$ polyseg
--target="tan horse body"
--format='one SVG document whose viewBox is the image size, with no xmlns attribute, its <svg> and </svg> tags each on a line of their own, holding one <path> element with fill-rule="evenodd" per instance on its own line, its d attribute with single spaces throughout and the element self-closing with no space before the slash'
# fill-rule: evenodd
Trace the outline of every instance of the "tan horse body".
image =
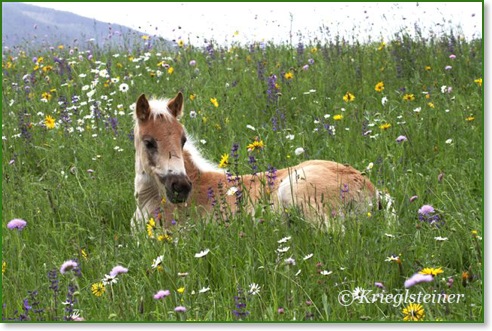
<svg viewBox="0 0 492 331">
<path fill-rule="evenodd" d="M 234 213 L 237 207 L 238 191 L 247 210 L 252 211 L 259 202 L 269 198 L 269 204 L 281 211 L 295 206 L 300 207 L 307 220 L 317 225 L 333 226 L 329 223 L 350 211 L 359 213 L 370 210 L 378 195 L 372 183 L 358 171 L 350 166 L 323 160 L 310 160 L 288 168 L 251 175 L 242 175 L 232 179 L 226 173 L 203 158 L 191 141 L 187 141 L 185 129 L 178 120 L 183 108 L 183 95 L 179 93 L 173 100 L 147 100 L 143 94 L 137 101 L 135 116 L 135 137 L 136 159 L 135 196 L 137 200 L 137 208 L 133 221 L 142 224 L 158 210 L 164 211 L 162 216 L 164 225 L 168 224 L 176 215 L 177 211 L 193 206 L 205 212 L 211 212 L 215 198 L 217 203 L 226 204 L 230 212 Z"/>
</svg>

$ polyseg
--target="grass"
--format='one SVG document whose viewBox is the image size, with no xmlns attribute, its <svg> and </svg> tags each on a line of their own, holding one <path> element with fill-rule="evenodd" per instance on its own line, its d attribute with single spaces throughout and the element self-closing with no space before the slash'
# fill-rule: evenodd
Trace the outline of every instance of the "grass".
<svg viewBox="0 0 492 331">
<path fill-rule="evenodd" d="M 431 283 L 421 283 L 408 289 L 410 294 L 465 294 L 460 303 L 423 303 L 424 321 L 483 322 L 483 92 L 481 83 L 483 64 L 482 40 L 464 41 L 451 34 L 426 40 L 399 34 L 385 43 L 361 44 L 311 42 L 300 47 L 267 44 L 235 45 L 224 49 L 213 42 L 205 49 L 184 45 L 172 53 L 137 46 L 131 51 L 73 49 L 65 45 L 28 54 L 19 49 L 4 50 L 2 61 L 2 287 L 3 321 L 61 321 L 74 319 L 74 312 L 88 321 L 327 321 L 402 321 L 408 303 L 367 302 L 351 295 L 357 288 L 385 295 L 405 294 L 404 281 L 423 268 L 443 268 Z M 153 229 L 153 239 L 144 231 L 132 234 L 129 223 L 136 206 L 133 196 L 134 160 L 131 107 L 140 94 L 171 98 L 180 90 L 187 98 L 182 121 L 207 158 L 218 164 L 236 142 L 240 147 L 234 171 L 252 173 L 246 146 L 259 138 L 266 147 L 254 153 L 259 170 L 286 167 L 307 159 L 326 159 L 353 165 L 393 197 L 398 219 L 390 224 L 383 210 L 345 219 L 345 235 L 320 231 L 310 226 L 301 214 L 290 210 L 290 222 L 272 211 L 258 207 L 253 215 L 243 214 L 231 216 L 228 222 L 214 220 L 212 216 L 195 216 L 168 229 L 168 239 L 158 240 L 163 229 Z M 117 275 L 117 283 L 106 285 L 100 297 L 90 291 L 118 264 L 128 268 L 128 273 Z M 442 223 L 437 226 L 419 219 L 418 209 L 431 204 Z M 58 273 L 63 261 L 77 260 L 80 270 Z M 28 221 L 21 231 L 7 229 L 7 223 L 16 217 Z M 348 291 L 355 302 L 345 307 L 339 300 L 341 291 Z M 170 290 L 170 296 L 157 300 L 152 297 L 160 290 Z M 55 118 L 56 126 L 50 130 L 44 123 L 47 116 Z M 159 268 L 151 268 L 157 256 L 164 256 Z M 356 98 L 348 103 L 343 98 L 348 91 Z M 384 91 L 374 90 L 378 82 L 384 83 Z M 395 142 L 399 135 L 407 136 L 407 142 Z M 174 312 L 176 306 L 186 306 L 186 312 Z M 207 249 L 209 253 L 199 258 L 194 255 Z M 292 256 L 295 266 L 285 261 Z M 415 100 L 403 100 L 412 93 Z M 374 285 L 381 281 L 384 290 Z M 210 99 L 217 98 L 217 108 Z M 301 146 L 303 154 L 294 153 Z"/>
</svg>

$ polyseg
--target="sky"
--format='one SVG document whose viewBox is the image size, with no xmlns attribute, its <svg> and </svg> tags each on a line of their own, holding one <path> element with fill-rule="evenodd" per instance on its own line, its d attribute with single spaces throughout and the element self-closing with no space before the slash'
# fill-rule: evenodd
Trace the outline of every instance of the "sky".
<svg viewBox="0 0 492 331">
<path fill-rule="evenodd" d="M 421 28 L 425 36 L 447 32 L 452 28 L 454 32 L 468 39 L 482 36 L 482 3 L 448 2 L 421 3 L 355 2 L 255 2 L 225 3 L 135 2 L 94 2 L 90 3 L 76 2 L 25 2 L 31 4 L 66 11 L 105 22 L 124 25 L 151 35 L 158 35 L 170 40 L 181 40 L 196 45 L 202 45 L 204 39 L 212 39 L 221 44 L 229 44 L 233 42 L 246 43 L 254 41 L 271 41 L 275 43 L 294 43 L 317 39 L 324 40 L 338 35 L 349 41 L 357 40 L 362 41 L 387 39 L 402 28 L 413 35 L 415 23 Z"/>
</svg>

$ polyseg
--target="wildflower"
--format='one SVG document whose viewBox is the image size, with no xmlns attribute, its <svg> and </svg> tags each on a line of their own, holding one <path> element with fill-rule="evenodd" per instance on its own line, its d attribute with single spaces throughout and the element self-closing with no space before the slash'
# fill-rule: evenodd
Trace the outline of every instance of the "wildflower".
<svg viewBox="0 0 492 331">
<path fill-rule="evenodd" d="M 120 274 L 127 273 L 128 271 L 128 269 L 123 267 L 119 265 L 117 266 L 115 266 L 111 271 L 109 275 L 113 277 L 115 277 L 119 275 Z"/>
<path fill-rule="evenodd" d="M 119 86 L 119 90 L 124 93 L 126 93 L 129 89 L 129 88 L 128 84 L 124 83 L 123 83 Z"/>
<path fill-rule="evenodd" d="M 447 144 L 452 144 L 453 142 L 453 140 L 452 139 L 448 139 L 444 142 Z"/>
<path fill-rule="evenodd" d="M 296 135 L 290 134 L 288 134 L 285 138 L 288 140 L 294 140 L 295 136 Z"/>
<path fill-rule="evenodd" d="M 283 253 L 287 252 L 290 248 L 291 247 L 279 247 L 277 250 L 278 253 Z"/>
<path fill-rule="evenodd" d="M 406 94 L 403 96 L 403 100 L 407 101 L 411 101 L 415 100 L 415 98 L 414 94 Z"/>
<path fill-rule="evenodd" d="M 288 265 L 296 265 L 295 259 L 294 259 L 291 257 L 288 258 L 283 261 Z"/>
<path fill-rule="evenodd" d="M 452 68 L 452 66 L 448 65 L 447 66 L 446 65 L 444 69 L 447 70 L 451 70 Z"/>
<path fill-rule="evenodd" d="M 384 283 L 379 282 L 375 282 L 374 285 L 379 288 L 382 289 L 384 289 L 385 288 L 383 284 Z"/>
<path fill-rule="evenodd" d="M 409 305 L 402 310 L 402 312 L 404 315 L 403 321 L 420 321 L 424 319 L 425 313 L 423 306 L 420 304 L 414 303 L 410 303 Z"/>
<path fill-rule="evenodd" d="M 195 94 L 190 94 L 189 98 L 191 101 L 195 100 L 196 96 Z"/>
<path fill-rule="evenodd" d="M 190 60 L 189 65 L 192 66 L 196 66 L 196 60 Z"/>
<path fill-rule="evenodd" d="M 247 146 L 248 153 L 254 151 L 258 149 L 260 149 L 260 150 L 264 148 L 264 144 L 262 140 L 257 140 L 257 139 L 252 143 Z"/>
<path fill-rule="evenodd" d="M 474 116 L 470 116 L 465 119 L 465 120 L 469 122 L 473 121 L 475 118 Z"/>
<path fill-rule="evenodd" d="M 169 74 L 173 74 L 174 70 L 174 68 L 173 67 L 169 67 L 167 70 L 168 75 Z"/>
<path fill-rule="evenodd" d="M 181 38 L 180 41 L 179 39 L 177 43 L 179 47 L 183 47 L 184 46 L 184 42 Z"/>
<path fill-rule="evenodd" d="M 115 284 L 117 283 L 117 279 L 116 276 L 106 275 L 105 275 L 104 279 L 102 281 L 103 284 L 106 285 Z"/>
<path fill-rule="evenodd" d="M 154 218 L 150 218 L 146 225 L 147 233 L 150 238 L 154 238 L 154 234 L 153 232 L 156 227 L 156 224 Z"/>
<path fill-rule="evenodd" d="M 162 254 L 161 256 L 159 256 L 155 259 L 154 259 L 151 267 L 154 269 L 161 267 L 162 262 L 164 257 Z"/>
<path fill-rule="evenodd" d="M 447 283 L 446 283 L 449 288 L 451 288 L 454 282 L 454 279 L 451 277 L 450 276 L 447 280 Z"/>
<path fill-rule="evenodd" d="M 288 80 L 289 80 L 293 79 L 294 75 L 292 72 L 287 72 L 284 74 L 284 78 Z"/>
<path fill-rule="evenodd" d="M 325 276 L 329 275 L 333 273 L 333 271 L 322 270 L 324 271 L 320 271 L 320 274 L 324 276 Z"/>
<path fill-rule="evenodd" d="M 94 295 L 98 297 L 102 296 L 106 290 L 105 286 L 102 282 L 98 282 L 91 285 L 91 291 L 93 294 Z"/>
<path fill-rule="evenodd" d="M 375 91 L 380 92 L 382 92 L 384 89 L 384 84 L 381 80 L 381 82 L 378 82 L 375 86 Z"/>
<path fill-rule="evenodd" d="M 179 294 L 183 294 L 185 290 L 185 288 L 183 287 L 181 287 L 176 290 Z"/>
<path fill-rule="evenodd" d="M 253 131 L 256 131 L 256 128 L 251 125 L 247 124 L 249 125 L 246 125 L 246 129 L 247 128 Z"/>
<path fill-rule="evenodd" d="M 257 283 L 254 283 L 250 284 L 250 287 L 248 293 L 252 295 L 256 295 L 259 294 L 259 293 L 261 289 L 260 285 L 256 284 Z"/>
<path fill-rule="evenodd" d="M 166 234 L 162 234 L 157 237 L 157 240 L 163 242 L 161 241 L 168 242 L 172 242 L 172 237 L 170 235 Z"/>
<path fill-rule="evenodd" d="M 210 101 L 216 108 L 220 106 L 219 105 L 218 102 L 216 98 L 210 98 Z"/>
<path fill-rule="evenodd" d="M 390 256 L 385 259 L 386 262 L 396 262 L 397 264 L 401 264 L 401 261 L 399 256 L 394 254 Z"/>
<path fill-rule="evenodd" d="M 430 205 L 423 205 L 418 211 L 419 214 L 422 215 L 427 215 L 435 212 L 434 208 Z"/>
<path fill-rule="evenodd" d="M 285 311 L 284 308 L 280 307 L 277 309 L 277 313 L 280 314 L 284 314 Z"/>
<path fill-rule="evenodd" d="M 229 154 L 225 153 L 226 154 L 223 154 L 219 163 L 219 168 L 226 168 L 229 164 Z"/>
<path fill-rule="evenodd" d="M 426 275 L 436 276 L 442 273 L 443 273 L 443 271 L 441 267 L 437 268 L 425 268 L 420 271 L 419 274 Z"/>
<path fill-rule="evenodd" d="M 6 270 L 7 266 L 7 263 L 4 261 L 2 261 L 2 274 L 4 274 Z"/>
<path fill-rule="evenodd" d="M 385 48 L 386 44 L 384 41 L 382 41 L 377 49 L 379 51 L 383 50 Z"/>
<path fill-rule="evenodd" d="M 428 274 L 421 274 L 420 272 L 418 273 L 417 273 L 412 276 L 404 282 L 404 286 L 405 288 L 409 288 L 417 284 L 424 282 L 431 282 L 435 279 L 434 278 L 432 275 Z"/>
<path fill-rule="evenodd" d="M 373 168 L 374 164 L 375 163 L 371 162 L 367 165 L 366 170 L 369 171 Z"/>
<path fill-rule="evenodd" d="M 285 237 L 277 241 L 279 244 L 284 243 L 285 243 L 290 240 L 291 240 L 291 236 L 287 237 Z"/>
<path fill-rule="evenodd" d="M 182 306 L 179 306 L 175 307 L 174 311 L 179 313 L 183 313 L 187 311 L 186 307 Z"/>
<path fill-rule="evenodd" d="M 452 54 L 450 55 L 449 56 L 450 59 L 455 59 L 456 57 L 456 55 Z"/>
<path fill-rule="evenodd" d="M 482 78 L 477 78 L 479 79 L 475 79 L 474 81 L 477 85 L 481 87 L 482 86 L 482 82 L 483 82 Z"/>
<path fill-rule="evenodd" d="M 425 66 L 425 70 L 427 71 L 431 71 L 432 70 L 431 66 Z"/>
<path fill-rule="evenodd" d="M 387 123 L 383 123 L 385 124 L 382 124 L 378 127 L 382 130 L 386 130 L 390 128 L 391 126 L 391 124 Z"/>
<path fill-rule="evenodd" d="M 203 288 L 198 291 L 198 292 L 202 294 L 203 293 L 205 293 L 209 291 L 210 289 L 210 287 L 206 287 L 206 289 L 204 286 Z"/>
<path fill-rule="evenodd" d="M 41 100 L 46 102 L 50 100 L 51 100 L 52 96 L 49 92 L 44 92 L 43 94 L 42 92 L 41 99 Z"/>
<path fill-rule="evenodd" d="M 10 221 L 9 221 L 7 225 L 7 228 L 11 230 L 16 229 L 20 231 L 21 230 L 27 225 L 27 222 L 25 220 L 19 219 L 14 219 Z"/>
<path fill-rule="evenodd" d="M 333 120 L 338 121 L 343 119 L 343 115 L 339 114 L 333 116 Z"/>
<path fill-rule="evenodd" d="M 408 140 L 406 136 L 402 135 L 401 135 L 396 138 L 396 142 L 400 143 Z"/>
<path fill-rule="evenodd" d="M 428 105 L 430 108 L 435 108 L 435 105 L 431 102 L 429 102 Z"/>
<path fill-rule="evenodd" d="M 309 254 L 304 257 L 303 258 L 304 261 L 309 259 L 313 257 L 315 255 L 311 253 Z"/>
<path fill-rule="evenodd" d="M 448 239 L 449 238 L 445 237 L 437 236 L 439 237 L 435 237 L 433 238 L 437 241 L 447 241 Z"/>
<path fill-rule="evenodd" d="M 149 40 L 150 37 L 147 35 L 143 35 L 141 38 L 144 40 Z"/>
<path fill-rule="evenodd" d="M 346 102 L 351 102 L 355 100 L 355 96 L 349 92 L 348 92 L 343 96 L 343 100 Z"/>
<path fill-rule="evenodd" d="M 299 147 L 295 149 L 294 153 L 298 156 L 304 153 L 306 151 L 301 147 Z"/>
<path fill-rule="evenodd" d="M 201 258 L 207 255 L 210 251 L 209 249 L 204 249 L 206 250 L 200 251 L 201 252 L 195 254 L 194 256 L 197 258 Z"/>
<path fill-rule="evenodd" d="M 386 96 L 382 98 L 381 101 L 381 102 L 383 106 L 387 103 L 388 99 Z"/>
<path fill-rule="evenodd" d="M 60 268 L 60 272 L 61 274 L 65 274 L 65 273 L 74 269 L 78 267 L 78 263 L 73 260 L 68 260 L 64 262 Z"/>
<path fill-rule="evenodd" d="M 421 112 L 421 107 L 418 107 L 413 110 L 413 111 L 418 114 L 419 113 Z"/>
<path fill-rule="evenodd" d="M 307 71 L 309 69 L 309 65 L 307 64 L 305 65 L 301 68 L 305 71 Z"/>
<path fill-rule="evenodd" d="M 419 196 L 415 195 L 409 198 L 410 203 L 411 202 L 412 202 L 418 199 L 418 197 Z"/>
</svg>

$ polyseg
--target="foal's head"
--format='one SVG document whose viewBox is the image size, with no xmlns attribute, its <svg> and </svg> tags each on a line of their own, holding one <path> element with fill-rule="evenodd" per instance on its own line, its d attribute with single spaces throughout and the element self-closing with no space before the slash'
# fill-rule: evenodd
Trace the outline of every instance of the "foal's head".
<svg viewBox="0 0 492 331">
<path fill-rule="evenodd" d="M 143 171 L 149 175 L 154 177 L 159 187 L 161 192 L 164 191 L 169 201 L 173 203 L 178 203 L 185 202 L 191 190 L 192 185 L 186 173 L 183 156 L 183 149 L 186 139 L 184 128 L 177 120 L 182 113 L 183 103 L 183 96 L 180 91 L 173 99 L 167 101 L 167 105 L 161 101 L 147 100 L 145 95 L 141 95 L 136 104 L 136 110 L 135 144 L 137 156 L 140 160 Z"/>
</svg>

